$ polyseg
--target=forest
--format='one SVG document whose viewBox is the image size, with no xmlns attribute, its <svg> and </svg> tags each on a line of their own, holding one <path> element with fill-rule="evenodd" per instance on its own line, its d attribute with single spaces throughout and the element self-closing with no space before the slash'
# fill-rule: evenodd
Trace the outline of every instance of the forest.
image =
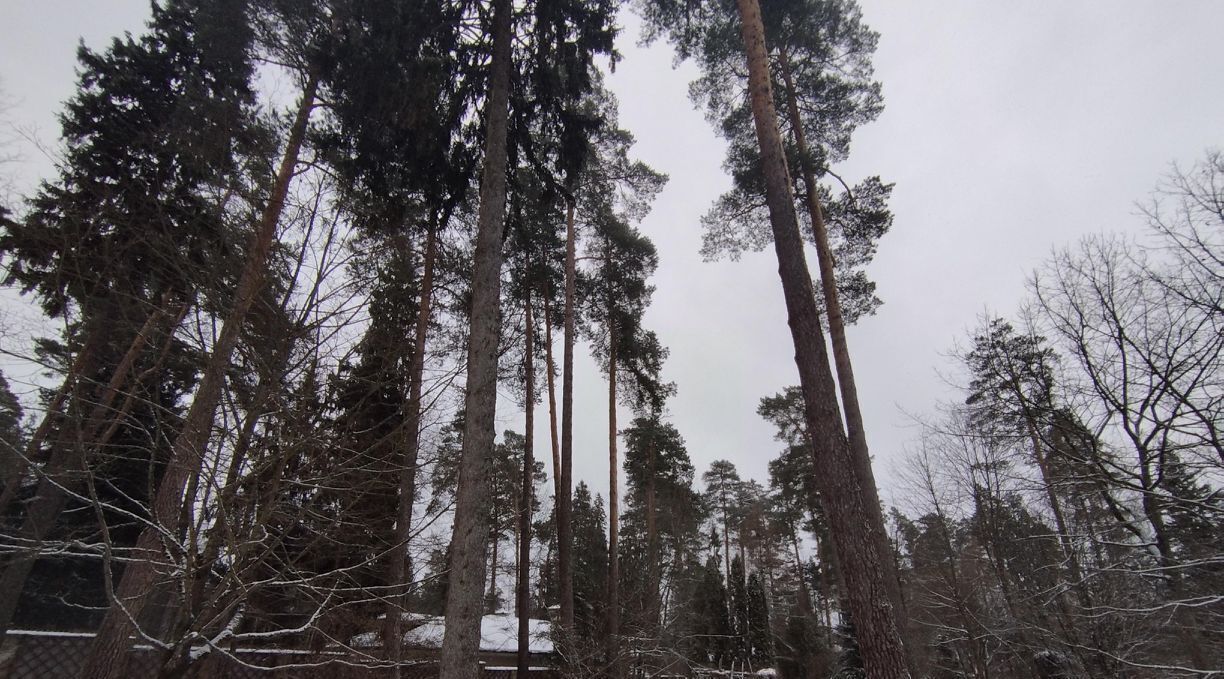
<svg viewBox="0 0 1224 679">
<path fill-rule="evenodd" d="M 952 398 L 921 418 L 892 503 L 882 502 L 863 404 L 889 395 L 859 392 L 850 344 L 855 323 L 886 312 L 869 268 L 894 223 L 889 178 L 842 179 L 855 131 L 879 119 L 885 100 L 872 63 L 879 40 L 855 0 L 152 0 L 146 25 L 97 48 L 79 44 L 76 87 L 62 107 L 55 170 L 27 194 L 0 199 L 0 280 L 40 320 L 26 338 L 0 324 L 0 676 L 138 677 L 781 677 L 787 679 L 1044 679 L 1224 677 L 1224 152 L 1206 149 L 1193 164 L 1170 167 L 1134 216 L 1144 236 L 1105 232 L 1059 244 L 1029 277 L 1017 312 L 972 317 L 950 353 Z M 795 369 L 791 383 L 758 395 L 756 416 L 772 430 L 767 478 L 755 479 L 729 458 L 699 466 L 668 406 L 687 385 L 668 379 L 669 350 L 648 315 L 655 291 L 673 283 L 643 222 L 671 178 L 639 159 L 608 80 L 622 58 L 624 13 L 640 20 L 644 42 L 666 44 L 696 74 L 688 95 L 726 145 L 728 188 L 695 223 L 667 227 L 700 231 L 702 258 L 734 261 L 765 250 L 775 256 Z M 28 675 L 35 644 L 72 643 L 72 660 Z M 576 417 L 606 419 L 605 449 L 575 445 Z M 602 374 L 592 401 L 574 365 L 584 351 Z M 575 460 L 599 460 L 601 478 L 577 478 Z M 489 647 L 489 621 L 507 620 L 503 645 Z M 34 366 L 34 383 L 11 377 L 16 365 Z"/>
</svg>

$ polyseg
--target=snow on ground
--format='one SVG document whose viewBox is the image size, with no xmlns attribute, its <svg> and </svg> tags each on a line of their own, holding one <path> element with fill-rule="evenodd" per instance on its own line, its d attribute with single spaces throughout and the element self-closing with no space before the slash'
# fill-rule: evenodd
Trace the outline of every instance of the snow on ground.
<svg viewBox="0 0 1224 679">
<path fill-rule="evenodd" d="M 512 653 L 517 651 L 518 627 L 518 617 L 509 615 L 485 615 L 481 621 L 481 632 L 480 651 Z M 416 625 L 403 634 L 403 642 L 406 646 L 421 648 L 441 648 L 446 623 L 442 617 L 406 614 L 405 621 L 408 626 Z M 548 654 L 554 651 L 550 633 L 550 624 L 548 620 L 529 619 L 529 653 Z M 354 637 L 352 644 L 359 647 L 370 647 L 378 644 L 378 633 L 370 632 Z"/>
</svg>

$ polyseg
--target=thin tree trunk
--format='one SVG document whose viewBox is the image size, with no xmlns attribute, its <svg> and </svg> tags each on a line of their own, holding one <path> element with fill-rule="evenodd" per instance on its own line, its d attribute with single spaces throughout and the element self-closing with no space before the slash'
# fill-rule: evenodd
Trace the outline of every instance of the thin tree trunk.
<svg viewBox="0 0 1224 679">
<path fill-rule="evenodd" d="M 492 62 L 486 115 L 487 132 L 473 268 L 471 312 L 467 367 L 467 386 L 464 404 L 465 418 L 449 567 L 450 578 L 445 611 L 446 625 L 440 656 L 440 679 L 477 679 L 485 556 L 488 539 L 489 470 L 492 458 L 496 399 L 498 346 L 500 338 L 500 278 L 507 189 L 507 140 L 512 34 L 512 3 L 508 0 L 495 0 Z"/>
<path fill-rule="evenodd" d="M 400 677 L 402 634 L 402 615 L 408 608 L 410 570 L 407 551 L 410 539 L 416 488 L 416 469 L 418 463 L 424 363 L 432 303 L 434 271 L 437 254 L 437 232 L 450 218 L 446 215 L 431 224 L 427 232 L 420 295 L 414 335 L 414 343 L 410 366 L 410 384 L 404 424 L 405 449 L 399 481 L 399 493 L 394 541 L 387 584 L 392 588 L 387 607 L 383 633 L 383 642 L 387 660 L 397 664 L 392 673 L 393 679 Z M 395 588 L 401 588 L 397 594 Z"/>
<path fill-rule="evenodd" d="M 864 507 L 872 524 L 878 526 L 879 549 L 888 584 L 889 596 L 898 613 L 903 613 L 905 608 L 894 561 L 889 557 L 891 547 L 884 529 L 885 521 L 874 476 L 848 344 L 836 281 L 835 264 L 828 238 L 828 232 L 817 191 L 817 184 L 790 68 L 789 56 L 783 46 L 780 61 L 792 133 L 799 151 L 807 205 L 816 247 L 820 278 L 836 373 L 846 425 L 847 435 L 855 475 L 858 480 Z"/>
<path fill-rule="evenodd" d="M 828 363 L 821 326 L 805 258 L 771 91 L 769 69 L 759 5 L 756 0 L 738 0 L 749 73 L 749 92 L 761 155 L 771 224 L 805 402 L 808 428 L 812 439 L 816 476 L 821 486 L 821 498 L 846 582 L 847 597 L 867 675 L 875 679 L 910 677 L 906 655 L 888 592 L 888 580 L 879 550 L 881 525 L 872 525 L 854 469 L 855 463 L 844 434 L 836 400 L 836 387 Z"/>
<path fill-rule="evenodd" d="M 726 503 L 725 494 L 722 498 L 721 506 L 723 530 L 724 551 L 725 563 L 725 582 L 729 592 L 731 587 L 731 568 L 729 538 L 729 524 L 728 509 Z"/>
<path fill-rule="evenodd" d="M 545 330 L 546 370 L 550 426 L 550 439 L 553 464 L 554 508 L 561 493 L 561 484 L 560 469 L 561 469 L 555 384 L 555 366 L 553 354 L 553 340 L 550 307 L 546 300 L 544 311 Z"/>
<path fill-rule="evenodd" d="M 132 409 L 140 398 L 135 388 L 136 385 L 144 384 L 149 378 L 161 372 L 168 358 L 173 347 L 174 335 L 174 329 L 180 325 L 189 309 L 189 305 L 185 303 L 180 306 L 179 312 L 169 327 L 156 360 L 135 378 L 133 388 L 129 390 L 120 406 L 111 418 L 107 429 L 100 433 L 91 443 L 92 449 L 99 451 L 104 449 L 123 424 Z"/>
<path fill-rule="evenodd" d="M 567 647 L 574 629 L 574 602 L 572 562 L 572 483 L 574 343 L 575 339 L 576 239 L 574 217 L 574 199 L 571 194 L 567 209 L 563 344 L 561 454 L 561 491 L 557 500 L 558 539 L 558 562 L 560 599 L 561 635 L 564 642 L 562 650 L 563 656 L 571 650 Z"/>
<path fill-rule="evenodd" d="M 535 402 L 534 321 L 531 302 L 532 294 L 528 288 L 525 303 L 525 321 L 526 325 L 525 340 L 525 433 L 521 496 L 522 504 L 519 517 L 519 542 L 516 601 L 518 623 L 517 676 L 525 678 L 529 670 L 530 633 L 529 618 L 529 605 L 531 524 L 534 484 L 534 416 Z"/>
<path fill-rule="evenodd" d="M 608 314 L 609 336 L 609 432 L 609 531 L 608 554 L 608 631 L 609 673 L 613 678 L 621 676 L 621 668 L 619 660 L 620 641 L 619 636 L 620 617 L 619 586 L 619 504 L 617 432 L 617 374 L 616 333 L 612 316 L 611 301 L 609 300 Z"/>
<path fill-rule="evenodd" d="M 303 142 L 318 86 L 318 78 L 313 73 L 308 79 L 289 136 L 270 199 L 262 214 L 237 287 L 234 300 L 205 368 L 198 388 L 173 448 L 153 505 L 153 520 L 161 522 L 160 529 L 148 525 L 141 533 L 134 553 L 137 558 L 129 563 L 83 666 L 81 676 L 93 679 L 117 679 L 124 678 L 129 636 L 154 584 L 156 562 L 160 560 L 163 533 L 175 536 L 179 530 L 177 523 L 183 502 L 183 492 L 191 476 L 199 471 L 200 460 L 209 437 L 234 347 L 237 343 L 246 316 L 264 285 L 268 259 Z"/>
<path fill-rule="evenodd" d="M 800 587 L 799 596 L 799 603 L 800 613 L 806 616 L 812 614 L 814 610 L 810 591 L 804 571 L 799 545 L 797 533 L 793 526 L 790 526 L 790 534 L 795 562 L 796 573 Z"/>
<path fill-rule="evenodd" d="M 491 561 L 488 590 L 485 596 L 485 607 L 486 613 L 496 613 L 497 579 L 497 573 L 499 562 L 499 547 L 501 535 L 499 531 L 495 527 L 491 537 Z"/>
</svg>

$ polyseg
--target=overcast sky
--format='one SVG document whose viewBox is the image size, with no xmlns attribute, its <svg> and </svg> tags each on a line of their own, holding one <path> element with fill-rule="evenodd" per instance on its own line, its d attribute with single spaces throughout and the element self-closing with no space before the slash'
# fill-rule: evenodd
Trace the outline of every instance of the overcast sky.
<svg viewBox="0 0 1224 679">
<path fill-rule="evenodd" d="M 937 402 L 958 398 L 942 376 L 953 370 L 946 354 L 985 311 L 1011 315 L 1024 297 L 1024 279 L 1055 248 L 1090 233 L 1143 230 L 1133 204 L 1144 199 L 1173 161 L 1188 165 L 1224 141 L 1224 81 L 1219 31 L 1224 24 L 1224 2 L 923 2 L 863 0 L 865 21 L 882 35 L 875 63 L 887 106 L 880 119 L 857 132 L 850 160 L 838 169 L 848 180 L 876 174 L 896 184 L 892 206 L 897 218 L 870 271 L 886 305 L 851 330 L 849 337 L 871 447 L 885 500 L 897 497 L 896 470 L 916 433 L 909 413 L 929 413 Z M 739 262 L 701 262 L 699 218 L 730 182 L 721 170 L 723 146 L 686 96 L 692 66 L 675 69 L 667 46 L 639 47 L 635 17 L 625 14 L 621 62 L 609 82 L 621 101 L 621 122 L 638 137 L 637 155 L 672 179 L 641 227 L 658 245 L 661 260 L 648 324 L 671 350 L 665 376 L 679 385 L 669 415 L 685 438 L 699 474 L 713 459 L 732 459 L 746 476 L 767 480 L 767 464 L 780 448 L 755 412 L 758 400 L 798 381 L 773 251 L 747 255 Z M 0 90 L 9 104 L 6 120 L 53 146 L 58 134 L 55 114 L 73 89 L 76 41 L 98 48 L 124 30 L 140 32 L 149 9 L 146 0 L 0 0 Z M 581 353 L 575 395 L 575 476 L 607 493 L 606 385 Z M 51 167 L 36 147 L 18 139 L 24 160 L 2 167 L 19 190 L 31 188 Z M 521 427 L 519 416 L 504 398 L 498 429 Z M 12 327 L 31 317 L 8 300 L 4 320 Z M 537 441 L 547 442 L 543 422 Z"/>
</svg>

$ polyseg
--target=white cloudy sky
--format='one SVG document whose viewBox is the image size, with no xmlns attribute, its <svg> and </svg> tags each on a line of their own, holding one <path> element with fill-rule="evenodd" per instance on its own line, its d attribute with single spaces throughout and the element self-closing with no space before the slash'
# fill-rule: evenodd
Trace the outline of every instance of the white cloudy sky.
<svg viewBox="0 0 1224 679">
<path fill-rule="evenodd" d="M 923 413 L 956 395 L 939 374 L 949 372 L 948 351 L 983 312 L 1013 313 L 1024 294 L 1024 279 L 1052 248 L 1093 232 L 1142 230 L 1133 204 L 1146 197 L 1171 162 L 1188 164 L 1222 142 L 1224 97 L 1219 28 L 1224 25 L 1224 3 L 1211 1 L 1014 2 L 863 0 L 865 20 L 882 35 L 875 66 L 884 87 L 886 110 L 879 120 L 857 133 L 851 160 L 838 170 L 853 179 L 876 173 L 896 184 L 893 203 L 896 221 L 871 270 L 886 306 L 851 331 L 850 340 L 871 444 L 885 497 L 897 497 L 896 470 L 914 433 L 908 413 Z M 667 47 L 637 48 L 636 19 L 626 14 L 622 61 L 610 81 L 622 104 L 622 123 L 639 137 L 638 155 L 672 179 L 642 228 L 658 244 L 661 260 L 649 322 L 672 351 L 665 374 L 680 387 L 670 412 L 700 470 L 719 457 L 733 460 L 744 474 L 765 481 L 767 461 L 778 452 L 770 430 L 754 413 L 758 399 L 797 381 L 773 253 L 750 254 L 738 263 L 702 263 L 698 218 L 729 182 L 720 169 L 723 147 L 685 96 L 692 68 L 675 69 Z M 53 146 L 58 132 L 54 115 L 73 87 L 74 51 L 79 38 L 95 48 L 123 30 L 139 31 L 148 12 L 146 0 L 0 0 L 0 88 L 9 104 L 7 121 Z M 588 361 L 581 361 L 576 392 L 576 476 L 606 489 L 606 388 Z M 19 189 L 28 189 L 50 166 L 35 146 L 18 139 L 24 160 L 1 168 Z M 513 427 L 520 419 L 506 403 L 499 427 Z M 8 300 L 5 320 L 25 316 Z"/>
</svg>

